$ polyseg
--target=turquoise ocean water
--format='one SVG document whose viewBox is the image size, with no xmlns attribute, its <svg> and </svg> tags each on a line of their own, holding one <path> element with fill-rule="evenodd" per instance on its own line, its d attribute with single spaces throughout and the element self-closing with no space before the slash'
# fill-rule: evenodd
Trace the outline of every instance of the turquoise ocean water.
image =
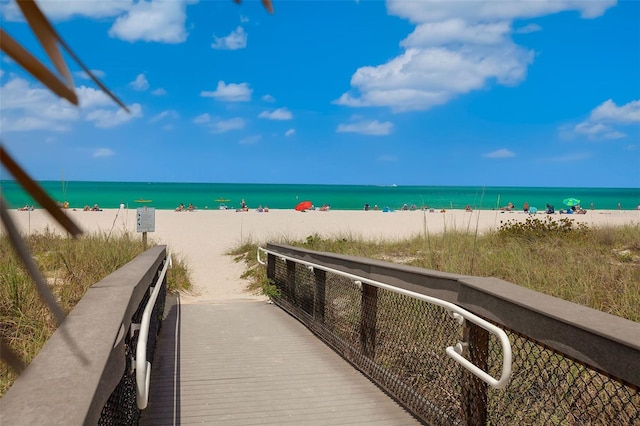
<svg viewBox="0 0 640 426">
<path fill-rule="evenodd" d="M 69 201 L 70 208 L 82 208 L 86 205 L 98 204 L 102 208 L 118 208 L 121 201 L 129 208 L 148 206 L 160 209 L 174 209 L 179 203 L 193 203 L 198 209 L 217 209 L 221 203 L 217 199 L 230 200 L 223 202 L 231 208 L 238 208 L 243 198 L 252 210 L 260 205 L 278 209 L 294 208 L 299 201 L 310 200 L 316 207 L 327 203 L 332 209 L 349 210 L 360 210 L 367 202 L 370 206 L 389 207 L 397 210 L 404 204 L 438 208 L 463 208 L 468 204 L 474 208 L 491 209 L 512 202 L 519 209 L 525 201 L 541 210 L 548 203 L 561 208 L 563 199 L 570 197 L 580 199 L 583 208 L 590 208 L 591 202 L 596 209 L 617 209 L 619 202 L 623 210 L 635 209 L 640 203 L 640 188 L 547 188 L 525 187 L 468 187 L 343 185 L 192 183 L 93 182 L 79 181 L 42 181 L 41 185 L 55 201 Z M 2 194 L 13 209 L 34 203 L 15 181 L 3 180 L 0 184 Z M 152 200 L 143 203 L 135 200 Z"/>
</svg>

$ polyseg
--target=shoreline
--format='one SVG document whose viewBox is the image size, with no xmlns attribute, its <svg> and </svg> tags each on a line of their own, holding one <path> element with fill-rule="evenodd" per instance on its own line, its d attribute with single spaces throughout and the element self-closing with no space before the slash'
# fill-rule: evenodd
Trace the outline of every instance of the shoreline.
<svg viewBox="0 0 640 426">
<path fill-rule="evenodd" d="M 555 220 L 568 219 L 591 226 L 640 225 L 640 210 L 590 210 L 585 214 L 527 214 L 521 211 L 479 210 L 468 212 L 463 209 L 431 212 L 419 211 L 398 211 L 386 213 L 381 211 L 343 210 L 298 212 L 291 209 L 283 210 L 273 209 L 268 212 L 220 210 L 201 210 L 178 212 L 171 210 L 155 210 L 155 232 L 148 232 L 148 239 L 154 243 L 166 245 L 169 251 L 186 262 L 196 294 L 180 296 L 184 304 L 244 299 L 265 299 L 245 292 L 247 282 L 239 278 L 244 271 L 244 264 L 227 255 L 230 250 L 244 243 L 265 243 L 269 241 L 283 242 L 303 239 L 313 234 L 327 238 L 350 237 L 373 241 L 398 240 L 425 234 L 432 235 L 455 230 L 464 232 L 479 233 L 495 230 L 508 221 L 524 221 L 528 218 L 544 219 L 550 217 Z M 114 234 L 128 232 L 137 235 L 137 209 L 104 209 L 100 211 L 69 210 L 63 210 L 86 234 L 99 232 Z M 37 233 L 47 229 L 60 233 L 64 232 L 45 210 L 20 211 L 14 210 L 8 211 L 21 233 Z"/>
</svg>

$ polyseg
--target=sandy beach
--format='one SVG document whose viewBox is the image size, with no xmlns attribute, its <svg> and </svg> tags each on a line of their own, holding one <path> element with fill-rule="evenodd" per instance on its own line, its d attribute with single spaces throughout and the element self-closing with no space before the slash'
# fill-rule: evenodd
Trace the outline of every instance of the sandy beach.
<svg viewBox="0 0 640 426">
<path fill-rule="evenodd" d="M 229 210 L 200 210 L 180 212 L 169 210 L 155 210 L 155 231 L 148 234 L 149 241 L 167 245 L 169 250 L 187 263 L 195 290 L 195 294 L 182 296 L 183 303 L 196 303 L 261 297 L 244 292 L 247 283 L 239 278 L 244 269 L 244 264 L 236 262 L 225 253 L 244 242 L 264 243 L 300 239 L 315 234 L 326 237 L 349 236 L 367 240 L 398 239 L 426 233 L 435 234 L 455 230 L 481 233 L 499 228 L 502 223 L 509 221 L 524 221 L 529 215 L 519 211 L 506 212 L 493 210 L 480 210 L 469 212 L 462 210 L 449 210 L 445 212 L 399 211 L 386 213 L 381 211 L 317 211 L 297 212 L 293 210 L 282 210 L 237 212 Z M 108 209 L 96 211 L 64 210 L 86 233 L 102 232 L 115 234 L 127 231 L 137 234 L 136 209 Z M 640 210 L 592 210 L 583 215 L 552 215 L 556 219 L 567 217 L 579 223 L 585 223 L 591 226 L 615 226 L 625 224 L 640 225 Z M 40 232 L 48 228 L 62 233 L 61 229 L 46 211 L 40 209 L 32 211 L 11 211 L 12 216 L 21 233 Z M 543 219 L 548 215 L 539 213 L 534 216 Z"/>
</svg>

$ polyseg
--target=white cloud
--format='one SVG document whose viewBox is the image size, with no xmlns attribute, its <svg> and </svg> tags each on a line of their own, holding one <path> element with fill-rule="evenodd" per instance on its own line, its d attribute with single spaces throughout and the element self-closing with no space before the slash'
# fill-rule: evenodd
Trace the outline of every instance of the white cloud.
<svg viewBox="0 0 640 426">
<path fill-rule="evenodd" d="M 131 115 L 122 110 L 104 93 L 91 87 L 81 86 L 75 88 L 79 101 L 79 107 L 75 107 L 66 101 L 58 98 L 46 89 L 15 76 L 0 88 L 0 111 L 2 131 L 22 131 L 43 130 L 59 132 L 71 130 L 73 124 L 84 116 L 85 120 L 94 122 L 98 127 L 110 127 L 142 115 L 140 105 L 135 104 Z"/>
<path fill-rule="evenodd" d="M 421 1 L 387 0 L 388 13 L 408 20 L 416 25 L 415 30 L 399 44 L 407 50 L 382 65 L 360 67 L 351 77 L 351 89 L 340 96 L 334 103 L 352 107 L 390 107 L 393 111 L 425 110 L 445 103 L 456 97 L 484 87 L 495 82 L 502 85 L 517 85 L 525 79 L 528 66 L 533 62 L 535 52 L 515 44 L 511 38 L 513 22 L 518 19 L 539 17 L 568 10 L 578 10 L 584 19 L 598 17 L 615 4 L 615 0 L 592 2 L 571 0 L 505 1 Z M 519 30 L 526 33 L 541 28 L 532 24 Z"/>
<path fill-rule="evenodd" d="M 50 120 L 38 117 L 19 117 L 9 118 L 4 115 L 0 117 L 0 131 L 5 132 L 19 132 L 26 131 L 43 130 L 61 132 L 69 130 L 69 126 L 62 123 L 57 123 Z"/>
<path fill-rule="evenodd" d="M 193 122 L 197 124 L 201 124 L 210 122 L 211 120 L 211 118 L 209 114 L 208 113 L 204 113 L 194 118 Z"/>
<path fill-rule="evenodd" d="M 440 1 L 410 2 L 403 0 L 388 0 L 387 5 L 390 14 L 406 19 L 414 23 L 441 21 L 449 19 L 458 18 L 471 22 L 486 22 L 500 20 L 511 20 L 538 17 L 570 10 L 580 11 L 582 18 L 593 18 L 601 16 L 606 10 L 616 4 L 616 0 L 605 0 L 594 2 L 586 2 L 578 0 L 554 0 L 486 2 L 482 1 L 466 2 L 444 2 Z"/>
<path fill-rule="evenodd" d="M 255 144 L 261 140 L 263 136 L 259 135 L 254 135 L 256 136 L 252 136 L 246 137 L 244 138 L 239 141 L 239 144 L 246 145 L 250 145 Z"/>
<path fill-rule="evenodd" d="M 244 128 L 246 124 L 245 120 L 239 117 L 228 119 L 224 119 L 217 117 L 211 117 L 209 113 L 204 113 L 194 118 L 193 123 L 202 125 L 211 130 L 212 133 L 223 133 L 234 130 L 239 130 Z"/>
<path fill-rule="evenodd" d="M 38 86 L 33 86 L 25 79 L 16 77 L 7 81 L 4 85 L 0 86 L 0 125 L 3 132 L 15 132 L 37 130 L 66 131 L 71 128 L 71 124 L 80 117 L 79 109 L 67 102 L 54 96 L 49 90 Z"/>
<path fill-rule="evenodd" d="M 219 119 L 212 122 L 209 126 L 213 133 L 223 133 L 234 130 L 239 130 L 244 128 L 246 124 L 244 119 L 240 118 L 234 118 L 226 120 Z"/>
<path fill-rule="evenodd" d="M 220 100 L 232 102 L 236 102 L 249 101 L 251 97 L 252 89 L 249 88 L 248 83 L 231 83 L 227 84 L 223 81 L 219 81 L 216 90 L 212 92 L 210 91 L 201 91 L 201 97 L 212 97 Z"/>
<path fill-rule="evenodd" d="M 163 88 L 159 88 L 152 91 L 151 94 L 157 96 L 162 96 L 167 94 L 167 91 Z"/>
<path fill-rule="evenodd" d="M 390 134 L 393 127 L 393 123 L 389 122 L 380 122 L 375 120 L 373 121 L 362 121 L 354 123 L 346 124 L 340 124 L 337 128 L 336 132 L 341 133 L 345 133 L 347 132 L 364 134 L 369 135 L 374 135 L 378 136 Z"/>
<path fill-rule="evenodd" d="M 542 27 L 540 25 L 536 24 L 529 24 L 522 27 L 518 28 L 514 30 L 514 33 L 519 34 L 528 34 L 530 33 L 542 31 Z"/>
<path fill-rule="evenodd" d="M 627 135 L 619 131 L 613 129 L 609 126 L 601 123 L 597 123 L 586 121 L 576 125 L 574 128 L 574 131 L 579 134 L 586 135 L 591 139 L 618 139 L 622 138 Z"/>
<path fill-rule="evenodd" d="M 279 108 L 273 111 L 265 111 L 261 112 L 258 116 L 260 118 L 264 118 L 272 120 L 291 120 L 293 117 L 292 113 L 286 108 Z"/>
<path fill-rule="evenodd" d="M 511 158 L 516 156 L 517 155 L 513 152 L 507 149 L 501 149 L 494 151 L 484 154 L 483 153 L 483 157 L 488 158 L 494 159 Z"/>
<path fill-rule="evenodd" d="M 132 42 L 140 40 L 153 42 L 172 43 L 180 43 L 185 41 L 187 37 L 187 32 L 185 28 L 186 18 L 186 2 L 177 0 L 157 1 L 141 1 L 130 4 L 125 14 L 118 17 L 109 31 L 109 36 Z"/>
<path fill-rule="evenodd" d="M 224 37 L 218 37 L 214 35 L 214 43 L 210 46 L 214 49 L 223 50 L 236 50 L 241 49 L 246 47 L 247 43 L 247 35 L 242 27 L 238 26 L 235 30 L 231 32 L 228 36 Z"/>
<path fill-rule="evenodd" d="M 271 95 L 267 94 L 268 95 L 264 95 L 261 99 L 266 102 L 273 103 L 277 100 Z"/>
<path fill-rule="evenodd" d="M 198 0 L 164 0 L 138 1 L 128 0 L 106 1 L 94 1 L 81 0 L 77 1 L 42 1 L 38 3 L 45 16 L 54 21 L 67 20 L 77 17 L 83 17 L 93 19 L 116 18 L 115 22 L 108 32 L 110 36 L 132 42 L 140 40 L 153 42 L 178 43 L 185 41 L 187 37 L 186 24 L 186 5 L 196 3 Z M 3 2 L 0 7 L 3 18 L 12 21 L 20 21 L 24 20 L 21 13 L 13 1 L 9 2 Z"/>
<path fill-rule="evenodd" d="M 129 86 L 135 90 L 140 91 L 144 91 L 148 89 L 149 87 L 149 83 L 144 73 L 142 73 L 137 76 L 135 80 L 129 83 Z"/>
<path fill-rule="evenodd" d="M 611 98 L 597 107 L 591 112 L 590 119 L 592 121 L 600 121 L 618 123 L 629 123 L 640 122 L 640 100 L 632 101 L 620 107 L 615 104 Z"/>
<path fill-rule="evenodd" d="M 510 31 L 510 23 L 505 21 L 490 23 L 469 24 L 461 19 L 452 19 L 447 21 L 435 22 L 429 22 L 418 25 L 414 31 L 407 38 L 400 42 L 400 45 L 406 48 L 414 48 L 438 46 L 455 43 L 485 45 L 494 45 L 506 42 L 506 37 Z"/>
<path fill-rule="evenodd" d="M 89 109 L 94 107 L 105 106 L 111 106 L 115 104 L 112 99 L 102 91 L 91 87 L 81 86 L 75 89 L 79 99 L 79 106 L 83 109 Z"/>
<path fill-rule="evenodd" d="M 292 129 L 288 129 L 285 133 L 285 137 L 289 137 L 294 135 L 296 131 L 294 130 L 296 129 L 290 128 Z"/>
<path fill-rule="evenodd" d="M 131 2 L 127 1 L 73 1 L 69 2 L 57 1 L 42 1 L 38 3 L 45 16 L 55 21 L 60 20 L 67 20 L 74 17 L 103 18 L 115 17 L 125 12 L 130 8 Z M 11 21 L 23 20 L 22 14 L 16 6 L 15 2 L 11 1 L 0 5 L 0 9 L 4 18 Z"/>
<path fill-rule="evenodd" d="M 172 119 L 176 119 L 179 118 L 179 114 L 174 110 L 165 110 L 153 117 L 149 120 L 150 123 L 154 123 L 166 118 Z"/>
<path fill-rule="evenodd" d="M 640 122 L 640 100 L 635 100 L 621 106 L 616 105 L 611 98 L 598 106 L 591 112 L 588 119 L 574 126 L 573 130 L 576 134 L 585 135 L 590 139 L 618 139 L 626 137 L 628 135 L 612 126 L 624 126 L 633 125 Z"/>
<path fill-rule="evenodd" d="M 114 156 L 115 152 L 112 150 L 108 148 L 98 148 L 93 152 L 92 157 L 97 158 Z"/>
<path fill-rule="evenodd" d="M 122 109 L 113 110 L 99 109 L 91 112 L 86 115 L 85 120 L 93 122 L 97 128 L 111 128 L 127 122 L 134 118 L 142 117 L 142 109 L 140 104 L 136 103 L 128 106 L 130 113 L 128 113 Z"/>
</svg>

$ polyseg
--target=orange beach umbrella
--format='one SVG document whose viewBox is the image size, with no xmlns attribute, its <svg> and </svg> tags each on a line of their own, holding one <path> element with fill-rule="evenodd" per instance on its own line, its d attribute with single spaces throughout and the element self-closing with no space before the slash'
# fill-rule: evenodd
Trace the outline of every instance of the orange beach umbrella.
<svg viewBox="0 0 640 426">
<path fill-rule="evenodd" d="M 309 201 L 303 201 L 299 203 L 298 203 L 295 208 L 296 211 L 303 211 L 307 210 L 311 208 L 313 204 Z"/>
</svg>

